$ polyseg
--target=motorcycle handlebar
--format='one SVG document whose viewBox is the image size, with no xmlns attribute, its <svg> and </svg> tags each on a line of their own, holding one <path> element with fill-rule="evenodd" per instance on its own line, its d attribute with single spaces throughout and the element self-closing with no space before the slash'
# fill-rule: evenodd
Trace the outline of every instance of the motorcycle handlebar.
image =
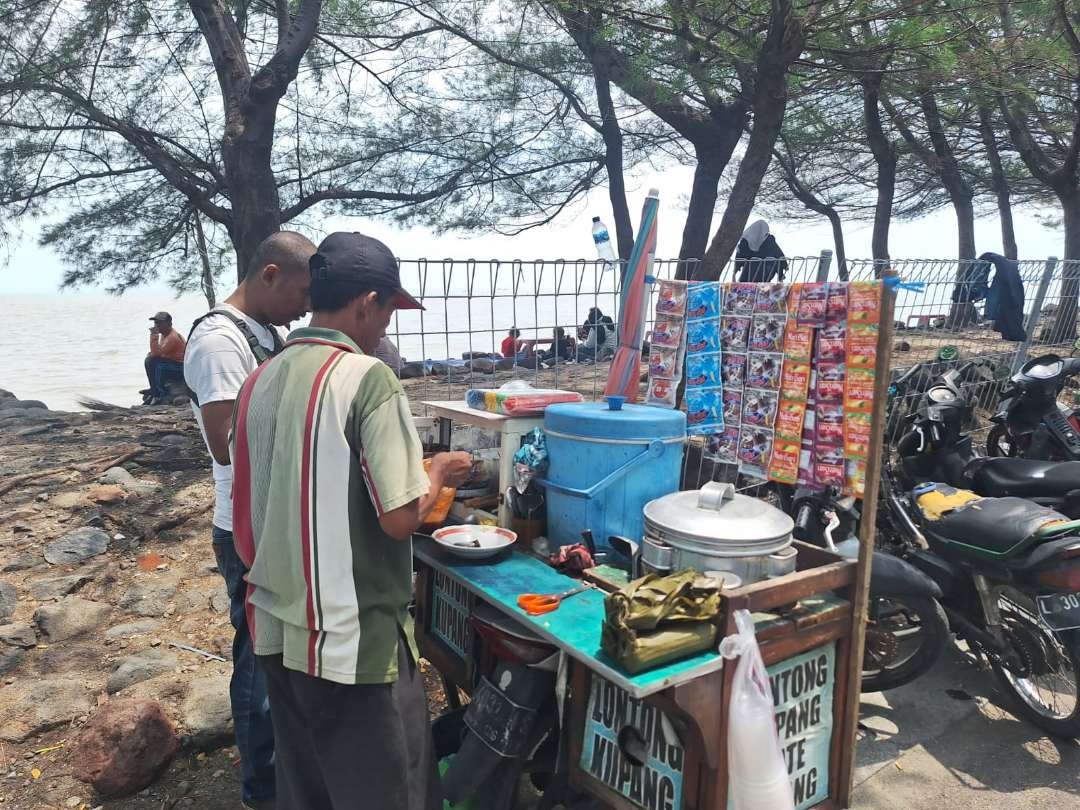
<svg viewBox="0 0 1080 810">
<path fill-rule="evenodd" d="M 797 510 L 795 518 L 795 528 L 799 537 L 804 538 L 807 536 L 810 530 L 810 523 L 813 512 L 812 506 L 804 502 Z"/>
</svg>

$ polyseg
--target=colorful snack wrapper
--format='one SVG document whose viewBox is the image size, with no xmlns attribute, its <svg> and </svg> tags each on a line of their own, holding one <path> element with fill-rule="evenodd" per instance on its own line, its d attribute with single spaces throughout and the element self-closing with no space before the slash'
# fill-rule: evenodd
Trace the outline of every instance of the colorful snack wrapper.
<svg viewBox="0 0 1080 810">
<path fill-rule="evenodd" d="M 747 364 L 746 387 L 765 389 L 773 391 L 779 391 L 783 360 L 783 355 L 775 353 L 755 353 L 751 352 L 748 356 Z"/>
<path fill-rule="evenodd" d="M 726 286 L 724 293 L 724 299 L 722 303 L 722 314 L 729 315 L 749 315 L 754 311 L 757 295 L 757 284 L 751 283 L 734 283 Z"/>
<path fill-rule="evenodd" d="M 843 363 L 829 362 L 819 362 L 816 377 L 816 397 L 819 402 L 843 401 L 845 388 L 845 367 Z"/>
<path fill-rule="evenodd" d="M 845 489 L 845 493 L 852 495 L 857 498 L 862 498 L 865 492 L 866 476 L 866 462 L 854 460 L 848 462 L 845 466 L 846 478 Z"/>
<path fill-rule="evenodd" d="M 743 392 L 742 424 L 772 428 L 775 422 L 779 399 L 778 392 L 771 391 L 748 389 Z"/>
<path fill-rule="evenodd" d="M 679 348 L 665 348 L 661 346 L 653 345 L 650 350 L 649 367 L 649 373 L 651 377 L 673 380 L 679 376 L 678 360 Z"/>
<path fill-rule="evenodd" d="M 817 441 L 838 445 L 842 445 L 844 441 L 844 427 L 842 423 L 826 422 L 817 422 L 815 428 L 815 437 Z"/>
<path fill-rule="evenodd" d="M 657 315 L 670 315 L 685 318 L 687 298 L 687 285 L 685 281 L 668 280 L 659 282 L 658 289 L 658 296 L 655 310 Z"/>
<path fill-rule="evenodd" d="M 723 413 L 722 390 L 718 388 L 692 389 L 687 388 L 686 393 L 687 421 L 688 431 L 692 433 L 717 432 L 723 429 Z"/>
<path fill-rule="evenodd" d="M 827 308 L 827 287 L 825 283 L 816 282 L 814 283 L 805 283 L 802 288 L 800 298 L 797 319 L 799 325 L 817 327 L 824 326 Z"/>
<path fill-rule="evenodd" d="M 773 447 L 768 469 L 768 479 L 789 484 L 797 484 L 801 452 L 800 440 L 792 440 L 782 436 L 777 431 L 774 435 Z"/>
<path fill-rule="evenodd" d="M 824 361 L 830 361 L 843 360 L 846 352 L 846 343 L 843 337 L 827 337 L 822 329 L 818 336 L 816 358 L 819 362 Z"/>
<path fill-rule="evenodd" d="M 847 335 L 847 352 L 848 364 L 853 367 L 875 368 L 879 326 L 875 324 L 853 325 Z"/>
<path fill-rule="evenodd" d="M 774 429 L 778 435 L 797 442 L 801 441 L 806 414 L 806 404 L 792 400 L 781 399 L 774 425 Z"/>
<path fill-rule="evenodd" d="M 848 286 L 848 319 L 850 324 L 878 324 L 880 317 L 882 284 L 878 282 L 851 282 Z"/>
<path fill-rule="evenodd" d="M 687 340 L 686 349 L 688 354 L 714 353 L 720 350 L 720 335 L 717 329 L 717 319 L 703 319 L 687 322 Z"/>
<path fill-rule="evenodd" d="M 803 362 L 793 362 L 789 360 L 785 360 L 782 373 L 780 389 L 782 398 L 798 400 L 805 403 L 807 395 L 811 373 L 811 367 L 809 363 Z"/>
<path fill-rule="evenodd" d="M 815 462 L 813 466 L 813 472 L 815 483 L 819 486 L 823 487 L 828 486 L 843 487 L 845 482 L 845 465 L 842 463 L 831 464 L 819 462 Z"/>
<path fill-rule="evenodd" d="M 822 424 L 834 424 L 842 426 L 844 419 L 844 412 L 842 403 L 816 403 L 815 410 L 814 429 L 819 431 Z"/>
<path fill-rule="evenodd" d="M 752 475 L 763 478 L 771 457 L 773 445 L 773 432 L 766 428 L 749 425 L 743 425 L 740 431 L 738 450 L 739 470 L 745 474 Z"/>
<path fill-rule="evenodd" d="M 872 434 L 871 427 L 872 420 L 870 414 L 854 413 L 847 416 L 844 425 L 844 449 L 846 457 L 850 459 L 860 459 L 864 460 L 868 458 Z"/>
<path fill-rule="evenodd" d="M 826 323 L 842 323 L 846 320 L 848 304 L 848 284 L 844 282 L 833 282 L 828 284 L 826 315 Z"/>
<path fill-rule="evenodd" d="M 850 416 L 855 413 L 868 414 L 872 412 L 875 382 L 875 369 L 853 368 L 848 370 L 845 386 L 844 400 L 846 413 Z"/>
<path fill-rule="evenodd" d="M 647 404 L 671 408 L 675 408 L 678 381 L 658 378 L 651 378 L 649 382 L 646 400 Z"/>
<path fill-rule="evenodd" d="M 787 310 L 788 287 L 781 283 L 765 283 L 757 285 L 757 294 L 753 313 L 780 314 L 785 314 Z"/>
<path fill-rule="evenodd" d="M 651 340 L 651 346 L 678 349 L 681 343 L 684 326 L 683 322 L 673 319 L 659 319 L 654 324 Z"/>
<path fill-rule="evenodd" d="M 784 353 L 787 360 L 810 363 L 812 354 L 814 331 L 812 327 L 799 326 L 794 319 L 789 319 L 785 328 Z"/>
<path fill-rule="evenodd" d="M 724 426 L 738 426 L 741 422 L 742 414 L 743 392 L 740 390 L 732 390 L 725 388 L 722 395 L 723 407 Z"/>
<path fill-rule="evenodd" d="M 740 432 L 740 427 L 726 427 L 723 431 L 710 435 L 706 441 L 706 455 L 714 458 L 722 463 L 735 464 L 738 460 L 738 448 Z"/>
<path fill-rule="evenodd" d="M 756 315 L 752 318 L 749 336 L 749 351 L 778 352 L 782 350 L 785 330 L 785 317 L 781 315 Z"/>
<path fill-rule="evenodd" d="M 714 387 L 722 384 L 721 367 L 721 356 L 719 352 L 704 354 L 692 354 L 687 356 L 686 361 L 687 376 L 686 381 L 687 387 Z"/>
<path fill-rule="evenodd" d="M 746 378 L 747 360 L 747 354 L 725 354 L 721 354 L 721 375 L 723 385 L 728 388 L 739 389 L 744 387 Z"/>
<path fill-rule="evenodd" d="M 688 285 L 687 298 L 687 319 L 716 318 L 720 315 L 720 286 L 718 282 L 692 282 Z"/>
<path fill-rule="evenodd" d="M 723 352 L 744 352 L 747 346 L 750 328 L 750 318 L 744 317 L 723 317 L 720 322 L 720 344 Z"/>
</svg>

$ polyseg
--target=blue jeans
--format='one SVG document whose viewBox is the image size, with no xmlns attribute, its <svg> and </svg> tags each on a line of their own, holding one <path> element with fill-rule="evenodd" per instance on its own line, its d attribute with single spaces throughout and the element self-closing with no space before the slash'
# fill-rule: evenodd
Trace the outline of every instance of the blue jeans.
<svg viewBox="0 0 1080 810">
<path fill-rule="evenodd" d="M 166 384 L 171 380 L 184 380 L 183 364 L 170 359 L 155 357 L 147 357 L 144 364 L 151 390 L 151 394 L 156 397 L 163 397 L 167 395 Z"/>
<path fill-rule="evenodd" d="M 275 794 L 274 741 L 269 702 L 263 673 L 256 660 L 246 618 L 245 599 L 247 584 L 244 578 L 248 570 L 235 552 L 232 533 L 213 526 L 213 546 L 218 568 L 226 583 L 230 599 L 230 619 L 235 631 L 233 646 L 233 670 L 230 685 L 230 692 L 237 747 L 240 755 L 243 799 L 257 800 L 273 798 Z"/>
</svg>

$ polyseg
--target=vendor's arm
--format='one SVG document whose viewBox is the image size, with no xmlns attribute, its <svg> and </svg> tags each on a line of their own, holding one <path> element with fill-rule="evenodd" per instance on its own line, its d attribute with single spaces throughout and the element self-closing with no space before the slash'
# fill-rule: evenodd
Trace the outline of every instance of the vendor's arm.
<svg viewBox="0 0 1080 810">
<path fill-rule="evenodd" d="M 422 449 L 405 395 L 400 383 L 387 366 L 378 364 L 368 369 L 359 385 L 346 428 L 346 434 L 359 461 L 365 484 L 383 530 L 394 539 L 407 540 L 431 510 L 442 486 L 454 486 L 466 479 L 472 466 L 468 453 L 441 454 L 433 458 L 429 473 L 424 471 Z"/>
<path fill-rule="evenodd" d="M 208 444 L 213 459 L 219 464 L 227 466 L 231 463 L 229 443 L 229 438 L 234 404 L 234 400 L 224 400 L 209 403 L 200 407 L 201 414 Z"/>
<path fill-rule="evenodd" d="M 247 360 L 250 349 L 231 333 L 216 331 L 204 335 L 192 344 L 185 356 L 184 367 L 185 382 L 195 395 L 211 455 L 218 464 L 230 465 L 229 436 L 234 402 L 250 372 Z"/>
</svg>

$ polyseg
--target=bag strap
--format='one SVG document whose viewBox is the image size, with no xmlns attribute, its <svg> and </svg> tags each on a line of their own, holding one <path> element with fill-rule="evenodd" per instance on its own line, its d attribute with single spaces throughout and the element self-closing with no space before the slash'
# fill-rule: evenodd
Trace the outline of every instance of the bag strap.
<svg viewBox="0 0 1080 810">
<path fill-rule="evenodd" d="M 282 351 L 284 345 L 276 329 L 272 327 L 269 330 L 272 336 L 273 346 L 270 350 L 262 345 L 252 331 L 247 322 L 227 310 L 219 309 L 213 309 L 194 321 L 188 335 L 189 342 L 196 328 L 205 320 L 215 315 L 220 315 L 225 317 L 233 323 L 246 341 L 256 361 L 257 365 L 261 365 Z M 188 396 L 195 405 L 200 405 L 195 392 L 187 385 Z"/>
</svg>

